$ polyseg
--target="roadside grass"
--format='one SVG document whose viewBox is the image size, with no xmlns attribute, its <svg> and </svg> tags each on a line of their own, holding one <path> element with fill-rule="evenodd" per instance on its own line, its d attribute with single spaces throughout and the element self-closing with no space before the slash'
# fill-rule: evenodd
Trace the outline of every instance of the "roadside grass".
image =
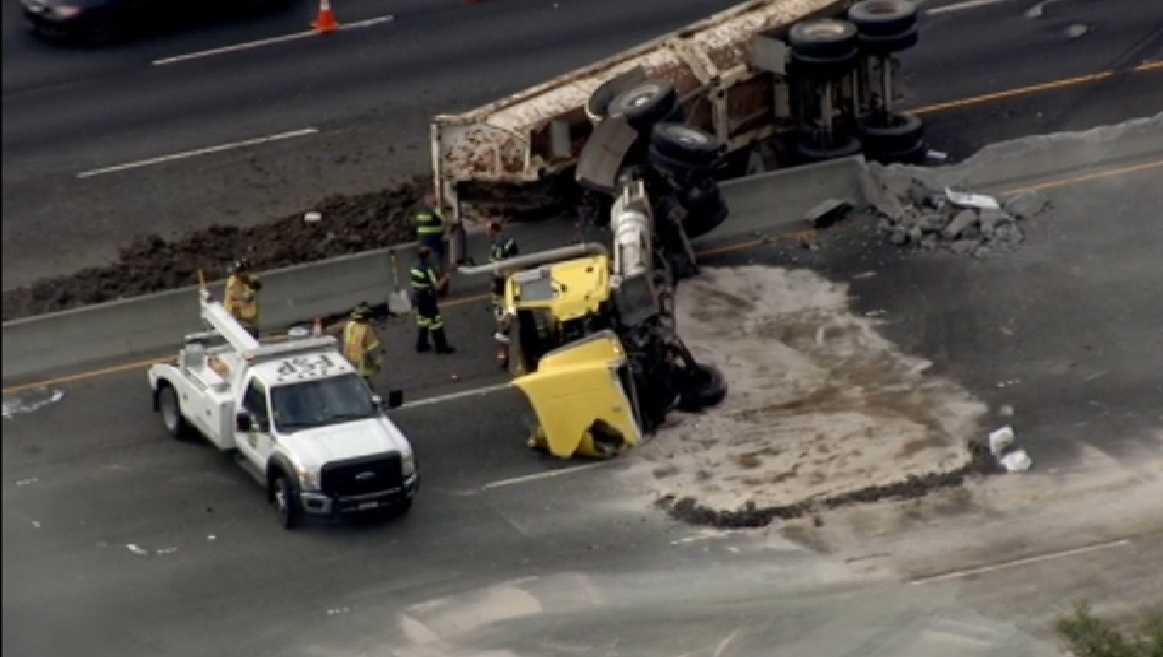
<svg viewBox="0 0 1163 657">
<path fill-rule="evenodd" d="M 1056 624 L 1056 631 L 1074 657 L 1163 657 L 1163 608 L 1154 609 L 1143 614 L 1136 623 L 1121 624 L 1112 620 L 1099 618 L 1092 614 L 1088 602 L 1078 602 L 1073 613 L 1059 618 Z"/>
</svg>

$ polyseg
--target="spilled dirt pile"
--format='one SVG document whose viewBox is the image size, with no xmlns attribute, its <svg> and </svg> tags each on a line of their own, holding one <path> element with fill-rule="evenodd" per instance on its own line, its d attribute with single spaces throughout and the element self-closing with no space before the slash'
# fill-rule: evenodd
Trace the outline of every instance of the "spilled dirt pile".
<svg viewBox="0 0 1163 657">
<path fill-rule="evenodd" d="M 321 222 L 305 223 L 302 212 L 248 228 L 216 224 L 170 242 L 156 235 L 142 236 L 121 250 L 118 260 L 107 266 L 81 270 L 75 274 L 51 278 L 3 293 L 3 320 L 7 320 L 140 295 L 196 284 L 196 272 L 201 268 L 208 280 L 221 279 L 232 261 L 245 254 L 257 270 L 277 268 L 409 241 L 415 237 L 409 219 L 411 209 L 430 187 L 427 181 L 415 179 L 383 191 L 351 196 L 332 196 L 315 206 L 322 215 Z"/>
<path fill-rule="evenodd" d="M 778 517 L 795 517 L 813 506 L 832 506 L 847 502 L 919 495 L 932 488 L 959 483 L 964 473 L 980 467 L 967 445 L 986 407 L 952 381 L 927 374 L 930 362 L 903 354 L 876 332 L 875 320 L 853 314 L 848 305 L 847 286 L 834 284 L 810 271 L 755 266 L 707 270 L 678 289 L 678 329 L 696 357 L 721 367 L 731 389 L 722 405 L 697 415 L 673 414 L 671 422 L 637 453 L 637 461 L 627 474 L 650 490 L 672 514 L 695 523 L 725 526 L 758 526 Z"/>
</svg>

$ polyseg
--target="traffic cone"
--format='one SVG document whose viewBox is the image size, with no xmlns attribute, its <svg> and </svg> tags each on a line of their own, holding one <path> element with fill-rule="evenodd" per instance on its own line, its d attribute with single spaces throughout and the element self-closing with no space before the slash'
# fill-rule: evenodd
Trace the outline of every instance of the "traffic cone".
<svg viewBox="0 0 1163 657">
<path fill-rule="evenodd" d="M 313 324 L 312 335 L 317 337 L 323 335 L 323 327 L 321 319 L 322 318 L 316 317 Z"/>
<path fill-rule="evenodd" d="M 318 14 L 316 19 L 311 25 L 317 32 L 326 33 L 335 31 L 340 27 L 335 17 L 331 7 L 330 0 L 320 0 Z"/>
</svg>

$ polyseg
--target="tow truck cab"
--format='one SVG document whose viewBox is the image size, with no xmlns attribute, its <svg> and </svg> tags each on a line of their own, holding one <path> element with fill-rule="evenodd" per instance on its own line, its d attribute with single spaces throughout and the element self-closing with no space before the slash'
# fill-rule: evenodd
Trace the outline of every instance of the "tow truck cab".
<svg viewBox="0 0 1163 657">
<path fill-rule="evenodd" d="M 285 527 L 293 527 L 304 514 L 330 514 L 393 506 L 407 510 L 419 487 L 419 476 L 413 447 L 384 412 L 383 404 L 337 349 L 334 337 L 295 338 L 280 344 L 261 344 L 234 332 L 234 326 L 226 325 L 229 344 L 221 344 L 223 331 L 188 336 L 176 362 L 152 365 L 148 375 L 156 406 L 167 429 L 177 437 L 200 433 L 221 450 L 238 450 L 240 464 L 265 486 Z M 202 313 L 214 323 L 234 321 L 212 302 Z"/>
</svg>

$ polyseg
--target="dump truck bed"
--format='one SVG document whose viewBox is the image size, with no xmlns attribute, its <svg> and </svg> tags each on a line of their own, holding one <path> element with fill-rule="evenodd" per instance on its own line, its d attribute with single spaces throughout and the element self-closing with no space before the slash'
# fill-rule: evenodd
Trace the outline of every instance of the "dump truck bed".
<svg viewBox="0 0 1163 657">
<path fill-rule="evenodd" d="M 458 185 L 466 182 L 529 183 L 574 165 L 592 128 L 585 112 L 586 101 L 602 83 L 639 68 L 648 77 L 670 81 L 681 96 L 689 93 L 690 122 L 714 133 L 732 150 L 773 134 L 779 119 L 776 82 L 782 71 L 781 39 L 792 24 L 805 19 L 842 14 L 851 0 L 758 0 L 740 5 L 653 40 L 499 100 L 460 114 L 435 116 L 431 127 L 432 153 L 435 179 L 442 206 L 457 213 Z"/>
</svg>

